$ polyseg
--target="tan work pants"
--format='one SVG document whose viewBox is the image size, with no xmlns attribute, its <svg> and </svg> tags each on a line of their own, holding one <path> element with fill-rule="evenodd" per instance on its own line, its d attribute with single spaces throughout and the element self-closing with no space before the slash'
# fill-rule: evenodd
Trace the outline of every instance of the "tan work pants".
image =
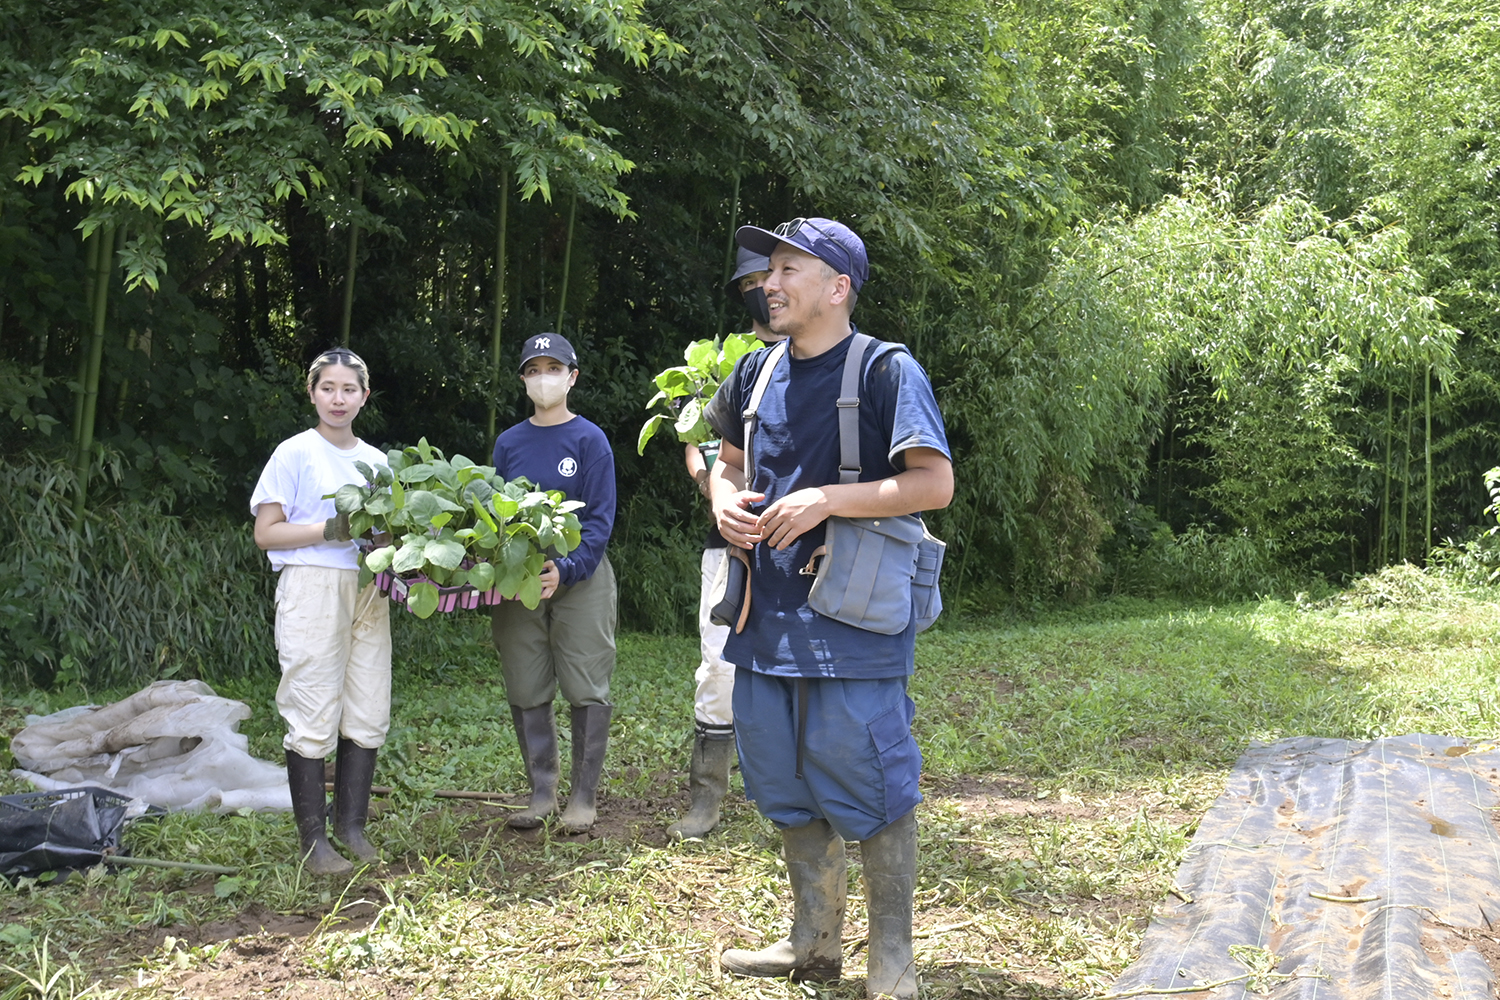
<svg viewBox="0 0 1500 1000">
<path fill-rule="evenodd" d="M 384 744 L 390 721 L 392 651 L 388 600 L 371 585 L 359 590 L 357 570 L 304 566 L 286 566 L 277 584 L 275 637 L 282 674 L 276 697 L 277 707 L 289 727 L 283 747 L 307 759 L 323 759 L 332 753 L 341 734 L 367 750 Z"/>
</svg>

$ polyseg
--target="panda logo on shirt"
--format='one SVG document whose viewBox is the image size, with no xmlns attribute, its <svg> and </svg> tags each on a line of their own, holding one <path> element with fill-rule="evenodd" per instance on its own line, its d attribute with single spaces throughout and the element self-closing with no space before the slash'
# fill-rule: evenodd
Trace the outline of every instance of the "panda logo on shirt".
<svg viewBox="0 0 1500 1000">
<path fill-rule="evenodd" d="M 557 467 L 558 473 L 565 478 L 570 478 L 577 474 L 578 469 L 578 465 L 576 461 L 573 457 L 565 457 L 559 463 Z"/>
</svg>

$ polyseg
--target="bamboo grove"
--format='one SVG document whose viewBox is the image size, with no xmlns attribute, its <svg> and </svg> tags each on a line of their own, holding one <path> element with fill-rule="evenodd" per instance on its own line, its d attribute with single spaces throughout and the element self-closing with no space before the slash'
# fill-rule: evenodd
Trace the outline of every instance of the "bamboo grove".
<svg viewBox="0 0 1500 1000">
<path fill-rule="evenodd" d="M 821 213 L 849 221 L 871 245 L 872 276 L 855 317 L 865 331 L 910 345 L 937 384 L 958 463 L 958 498 L 936 527 L 950 541 L 953 591 L 1034 600 L 1101 590 L 1253 592 L 1317 576 L 1334 581 L 1471 534 L 1484 519 L 1483 471 L 1495 465 L 1500 204 L 1492 143 L 1500 110 L 1500 4 L 1358 0 L 1244 6 L 1215 0 L 1001 0 L 709 3 L 704 0 L 401 0 L 362 9 L 324 2 L 187 0 L 168 13 L 140 0 L 12 0 L 0 16 L 0 458 L 26 490 L 6 503 L 19 531 L 42 503 L 56 532 L 59 490 L 79 532 L 126 511 L 175 520 L 193 538 L 243 530 L 247 489 L 274 443 L 305 424 L 299 369 L 319 348 L 346 343 L 370 360 L 377 392 L 360 430 L 382 446 L 429 440 L 475 456 L 525 409 L 512 361 L 525 334 L 559 328 L 580 345 L 585 366 L 575 403 L 616 441 L 622 505 L 614 545 L 627 621 L 664 630 L 690 624 L 704 515 L 671 445 L 633 452 L 651 373 L 676 361 L 687 342 L 736 330 L 744 319 L 722 294 L 735 226 Z M 41 596 L 51 584 L 33 549 L 0 557 L 14 588 L 0 623 L 42 675 L 102 653 L 87 641 L 68 654 Z"/>
</svg>

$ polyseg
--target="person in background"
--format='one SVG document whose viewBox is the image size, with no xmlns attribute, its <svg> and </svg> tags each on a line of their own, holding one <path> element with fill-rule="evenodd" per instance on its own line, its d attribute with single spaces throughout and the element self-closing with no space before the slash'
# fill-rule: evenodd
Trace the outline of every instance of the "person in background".
<svg viewBox="0 0 1500 1000">
<path fill-rule="evenodd" d="M 737 666 L 732 700 L 746 796 L 779 827 L 794 901 L 790 935 L 759 950 L 726 949 L 719 964 L 732 974 L 800 979 L 838 979 L 842 970 L 841 936 L 847 889 L 844 842 L 859 840 L 868 918 L 867 997 L 915 998 L 919 987 L 912 940 L 921 754 L 910 731 L 915 709 L 906 687 L 914 666 L 915 617 L 896 635 L 868 631 L 819 614 L 808 605 L 812 577 L 801 573 L 824 540 L 830 516 L 879 518 L 943 508 L 953 497 L 953 471 L 943 423 L 927 374 L 903 346 L 877 344 L 862 369 L 857 398 L 860 447 L 857 482 L 841 484 L 839 414 L 844 363 L 853 340 L 852 310 L 869 272 L 865 244 L 849 227 L 827 218 L 802 218 L 768 231 L 744 226 L 735 234 L 739 245 L 771 257 L 765 288 L 772 331 L 790 337 L 787 352 L 757 351 L 743 357 L 707 408 L 706 418 L 723 439 L 710 483 L 716 521 L 727 542 L 750 552 L 750 610 L 745 629 L 730 636 L 723 656 Z M 758 379 L 773 363 L 749 443 L 742 420 Z"/>
<path fill-rule="evenodd" d="M 370 396 L 369 373 L 365 362 L 349 350 L 337 349 L 320 354 L 310 367 L 305 385 L 318 417 L 318 425 L 279 444 L 255 486 L 251 501 L 255 540 L 279 575 L 276 591 L 275 639 L 282 676 L 275 702 L 289 729 L 284 739 L 289 783 L 302 863 L 313 874 L 347 874 L 354 867 L 330 845 L 327 834 L 324 760 L 336 750 L 333 835 L 362 863 L 379 858 L 365 833 L 377 749 L 385 742 L 390 720 L 392 650 L 387 599 L 372 584 L 359 588 L 358 554 L 347 516 L 337 514 L 332 500 L 323 498 L 347 484 L 365 481 L 353 463 L 381 464 L 386 456 L 355 436 L 351 426 Z"/>
<path fill-rule="evenodd" d="M 500 659 L 509 705 L 531 788 L 529 805 L 509 818 L 508 825 L 523 830 L 538 827 L 557 811 L 560 763 L 553 701 L 559 688 L 571 707 L 572 765 L 568 803 L 559 820 L 566 831 L 580 834 L 593 825 L 611 718 L 610 681 L 616 662 L 616 579 L 606 553 L 616 507 L 614 454 L 601 428 L 568 409 L 568 395 L 580 371 L 572 344 L 555 332 L 528 336 L 521 353 L 520 374 L 535 408 L 533 416 L 501 433 L 495 442 L 492 463 L 503 478 L 527 477 L 542 490 L 557 490 L 587 505 L 578 511 L 582 541 L 568 556 L 547 560 L 542 576 L 542 600 L 534 611 L 518 601 L 506 601 L 492 608 L 492 637 Z"/>
<path fill-rule="evenodd" d="M 695 735 L 689 773 L 690 802 L 688 812 L 666 829 L 669 837 L 680 839 L 704 836 L 719 824 L 722 799 L 727 793 L 734 750 L 732 699 L 735 667 L 721 656 L 730 630 L 709 620 L 711 586 L 727 555 L 727 543 L 714 524 L 709 530 L 701 560 L 700 599 L 698 614 L 701 660 L 695 675 Z M 766 345 L 784 339 L 766 326 L 769 317 L 763 285 L 769 271 L 769 258 L 742 248 L 738 249 L 735 271 L 724 290 L 731 302 L 743 305 L 751 318 L 751 332 Z M 698 445 L 685 445 L 685 466 L 704 496 L 708 498 L 708 475 L 720 447 L 717 439 Z"/>
</svg>

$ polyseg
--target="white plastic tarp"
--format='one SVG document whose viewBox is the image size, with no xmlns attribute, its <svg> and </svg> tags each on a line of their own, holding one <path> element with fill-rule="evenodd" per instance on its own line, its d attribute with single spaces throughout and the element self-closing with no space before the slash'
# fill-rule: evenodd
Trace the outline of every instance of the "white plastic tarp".
<svg viewBox="0 0 1500 1000">
<path fill-rule="evenodd" d="M 288 810 L 292 806 L 284 767 L 250 756 L 247 737 L 237 731 L 239 723 L 252 715 L 245 703 L 220 697 L 202 681 L 160 681 L 121 701 L 105 706 L 79 706 L 46 716 L 28 718 L 28 726 L 12 739 L 11 750 L 21 767 L 11 772 L 45 791 L 93 785 L 169 810 L 207 810 L 225 814 L 247 808 L 257 810 Z"/>
</svg>

